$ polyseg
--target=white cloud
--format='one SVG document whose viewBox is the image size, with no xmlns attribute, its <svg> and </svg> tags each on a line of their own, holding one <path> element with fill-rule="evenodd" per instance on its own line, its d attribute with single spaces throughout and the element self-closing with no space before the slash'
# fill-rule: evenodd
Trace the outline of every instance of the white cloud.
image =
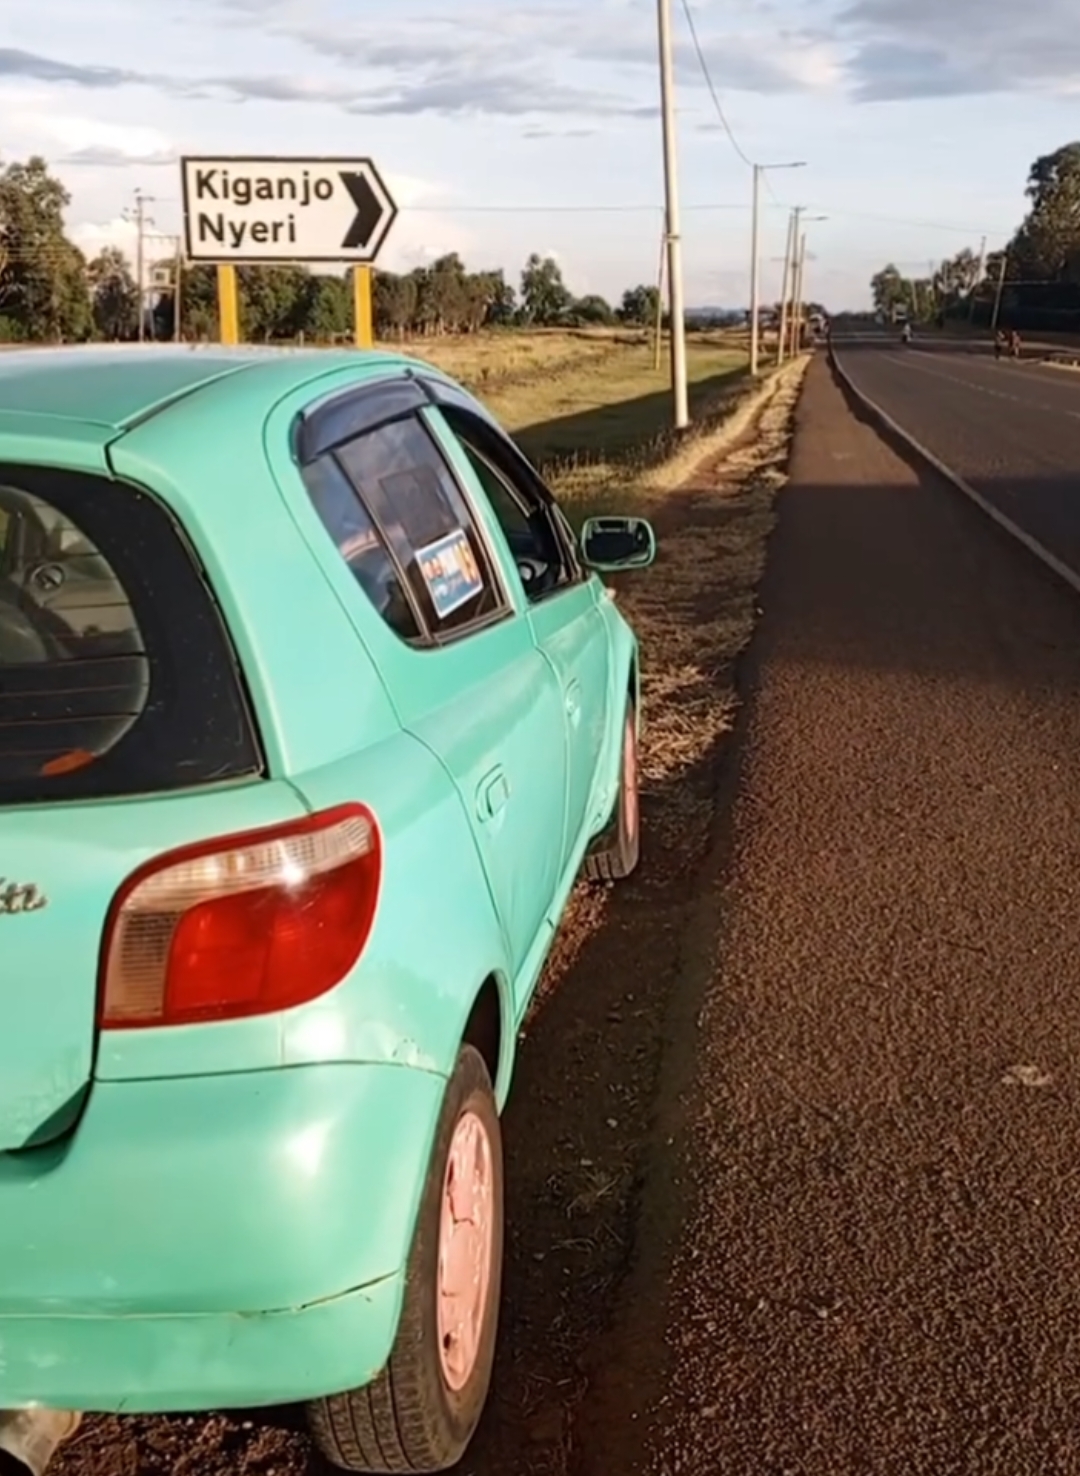
<svg viewBox="0 0 1080 1476">
<path fill-rule="evenodd" d="M 137 235 L 134 223 L 121 217 L 101 223 L 85 222 L 75 225 L 70 232 L 72 239 L 87 257 L 93 257 L 106 247 L 118 247 L 132 263 L 135 259 Z"/>
<path fill-rule="evenodd" d="M 73 150 L 102 151 L 107 154 L 123 156 L 135 160 L 150 156 L 169 156 L 170 142 L 160 130 L 151 127 L 136 125 L 120 125 L 82 116 L 53 113 L 39 116 L 34 120 L 37 128 L 66 149 Z"/>
</svg>

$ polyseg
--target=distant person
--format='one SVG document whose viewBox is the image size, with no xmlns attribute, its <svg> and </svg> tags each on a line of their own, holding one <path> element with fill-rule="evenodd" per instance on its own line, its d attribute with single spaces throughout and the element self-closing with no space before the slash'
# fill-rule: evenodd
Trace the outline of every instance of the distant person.
<svg viewBox="0 0 1080 1476">
<path fill-rule="evenodd" d="M 995 335 L 994 342 L 994 349 L 995 359 L 999 361 L 1008 346 L 1008 336 L 1004 329 L 998 329 Z"/>
<path fill-rule="evenodd" d="M 906 322 L 903 327 L 902 332 L 902 342 L 905 344 L 910 344 L 913 337 L 913 331 L 910 323 Z"/>
<path fill-rule="evenodd" d="M 1020 359 L 1021 355 L 1021 339 L 1018 331 L 1014 327 L 1009 334 L 1009 347 L 1010 357 L 1016 359 Z"/>
</svg>

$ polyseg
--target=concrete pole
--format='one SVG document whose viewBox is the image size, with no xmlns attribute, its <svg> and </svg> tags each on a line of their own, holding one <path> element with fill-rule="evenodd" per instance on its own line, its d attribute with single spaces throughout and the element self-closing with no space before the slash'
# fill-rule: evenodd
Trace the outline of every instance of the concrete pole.
<svg viewBox="0 0 1080 1476">
<path fill-rule="evenodd" d="M 1000 264 L 990 331 L 992 336 L 996 334 L 998 327 L 1007 267 L 1007 252 L 1003 252 Z"/>
<path fill-rule="evenodd" d="M 799 213 L 797 208 L 790 214 L 784 261 L 783 279 L 781 297 L 781 315 L 779 333 L 778 364 L 783 364 L 786 356 L 789 316 L 789 292 L 792 284 Z"/>
<path fill-rule="evenodd" d="M 686 429 L 690 422 L 688 400 L 684 300 L 677 165 L 676 130 L 674 100 L 674 68 L 670 0 L 658 0 L 658 23 L 660 62 L 669 301 L 672 351 L 672 381 L 675 429 Z"/>
<path fill-rule="evenodd" d="M 754 163 L 753 170 L 751 289 L 750 357 L 750 374 L 755 378 L 759 372 L 760 272 L 760 198 L 761 166 Z"/>
<path fill-rule="evenodd" d="M 792 329 L 793 343 L 793 354 L 800 352 L 803 346 L 803 296 L 807 239 L 804 231 L 799 241 L 794 297 L 794 313 Z"/>
<path fill-rule="evenodd" d="M 981 240 L 976 280 L 969 294 L 969 322 L 973 322 L 974 318 L 978 288 L 982 281 L 985 269 L 987 246 L 987 239 L 984 235 Z"/>
</svg>

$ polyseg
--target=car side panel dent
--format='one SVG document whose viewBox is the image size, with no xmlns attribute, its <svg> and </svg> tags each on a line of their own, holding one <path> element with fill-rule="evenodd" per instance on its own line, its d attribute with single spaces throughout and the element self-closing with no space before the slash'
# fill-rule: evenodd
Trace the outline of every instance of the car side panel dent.
<svg viewBox="0 0 1080 1476">
<path fill-rule="evenodd" d="M 499 980 L 505 1046 L 509 968 L 504 938 L 461 799 L 439 760 L 414 736 L 401 732 L 393 741 L 299 777 L 295 783 L 306 801 L 315 811 L 356 799 L 370 805 L 384 833 L 384 873 L 374 931 L 353 977 L 328 995 L 283 1018 L 282 1065 L 331 1059 L 396 1063 L 449 1076 L 476 996 L 489 975 Z M 499 1077 L 506 1076 L 510 1066 L 503 1054 Z"/>
</svg>

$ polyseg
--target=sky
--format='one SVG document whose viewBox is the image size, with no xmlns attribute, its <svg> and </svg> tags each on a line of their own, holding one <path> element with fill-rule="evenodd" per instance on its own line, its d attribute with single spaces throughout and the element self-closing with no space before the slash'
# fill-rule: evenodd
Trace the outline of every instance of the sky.
<svg viewBox="0 0 1080 1476">
<path fill-rule="evenodd" d="M 109 242 L 132 248 L 130 213 L 136 187 L 154 198 L 147 211 L 163 237 L 181 231 L 180 155 L 356 156 L 373 158 L 401 208 L 378 265 L 401 271 L 457 250 L 472 269 L 503 267 L 515 282 L 530 251 L 556 255 L 572 291 L 618 298 L 626 286 L 656 278 L 661 243 L 663 188 L 655 0 L 94 0 L 35 0 L 0 15 L 0 134 L 3 163 L 43 153 L 70 190 L 69 232 L 87 252 Z M 768 165 L 805 161 L 806 168 L 768 172 L 762 215 L 763 293 L 778 297 L 788 207 L 808 207 L 807 295 L 834 310 L 866 304 L 870 276 L 890 259 L 911 275 L 967 245 L 1002 246 L 1023 215 L 1025 178 L 1031 161 L 1080 135 L 1080 0 L 720 0 L 687 0 L 716 95 L 739 146 L 725 133 L 692 41 L 683 0 L 674 0 L 678 153 L 687 302 L 738 307 L 748 302 L 751 174 L 741 155 Z"/>
</svg>

